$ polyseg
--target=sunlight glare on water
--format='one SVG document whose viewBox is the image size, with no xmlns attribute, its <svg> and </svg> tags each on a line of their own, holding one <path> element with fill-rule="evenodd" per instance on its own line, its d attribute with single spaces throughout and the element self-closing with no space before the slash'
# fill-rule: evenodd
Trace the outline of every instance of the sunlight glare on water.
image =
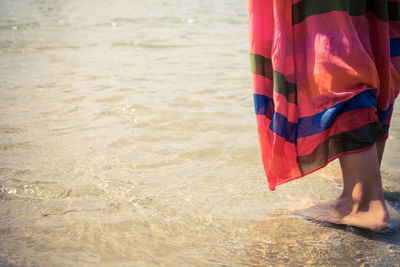
<svg viewBox="0 0 400 267">
<path fill-rule="evenodd" d="M 247 3 L 237 0 L 211 1 L 168 0 L 126 1 L 2 0 L 0 4 L 0 215 L 0 264 L 8 266 L 106 266 L 122 264 L 130 266 L 168 266 L 319 265 L 389 265 L 400 260 L 400 235 L 396 232 L 380 235 L 336 229 L 289 215 L 289 210 L 308 206 L 315 201 L 334 198 L 340 193 L 340 173 L 337 162 L 316 173 L 278 188 L 276 192 L 269 192 L 261 163 L 255 125 L 248 51 L 247 18 Z M 396 109 L 391 128 L 392 132 L 384 161 L 384 186 L 397 208 L 400 196 L 398 186 L 400 133 L 399 113 Z"/>
</svg>

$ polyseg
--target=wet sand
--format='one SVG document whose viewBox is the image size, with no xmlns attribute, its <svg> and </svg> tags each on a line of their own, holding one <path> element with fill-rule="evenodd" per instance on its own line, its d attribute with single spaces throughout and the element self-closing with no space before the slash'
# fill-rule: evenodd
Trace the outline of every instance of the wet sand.
<svg viewBox="0 0 400 267">
<path fill-rule="evenodd" d="M 336 198 L 341 192 L 340 171 L 336 161 L 316 173 L 277 188 L 275 192 L 269 191 L 260 158 L 254 114 L 247 41 L 247 5 L 242 1 L 154 1 L 24 1 L 0 1 L 0 265 L 11 266 L 254 266 L 352 266 L 356 265 L 387 266 L 398 264 L 400 257 L 400 234 L 396 227 L 380 234 L 311 220 L 292 212 L 319 202 Z M 386 200 L 395 210 L 400 211 L 399 163 L 400 159 L 400 114 L 396 105 L 382 172 Z"/>
</svg>

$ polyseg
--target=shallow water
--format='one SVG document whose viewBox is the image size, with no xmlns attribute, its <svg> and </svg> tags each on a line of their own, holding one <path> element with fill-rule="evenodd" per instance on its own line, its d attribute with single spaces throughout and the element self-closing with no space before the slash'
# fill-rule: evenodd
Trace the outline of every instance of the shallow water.
<svg viewBox="0 0 400 267">
<path fill-rule="evenodd" d="M 122 264 L 130 266 L 185 265 L 201 266 L 284 265 L 393 265 L 400 261 L 400 233 L 395 229 L 382 234 L 375 234 L 351 228 L 333 227 L 290 215 L 287 210 L 305 207 L 316 201 L 334 198 L 340 193 L 340 173 L 336 161 L 319 172 L 279 187 L 275 193 L 268 190 L 259 155 L 253 110 L 248 51 L 246 3 L 238 0 L 202 1 L 175 0 L 119 1 L 2 0 L 0 7 L 0 264 L 8 266 L 108 266 Z M 400 208 L 399 164 L 400 160 L 400 113 L 396 107 L 389 142 L 383 164 L 383 174 L 386 197 L 395 208 Z"/>
</svg>

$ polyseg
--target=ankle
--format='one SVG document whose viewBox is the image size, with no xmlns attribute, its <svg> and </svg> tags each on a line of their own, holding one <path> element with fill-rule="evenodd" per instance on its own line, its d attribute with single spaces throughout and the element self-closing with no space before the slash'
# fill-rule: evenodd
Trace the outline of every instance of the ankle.
<svg viewBox="0 0 400 267">
<path fill-rule="evenodd" d="M 365 209 L 369 207 L 369 202 L 367 196 L 364 191 L 365 191 L 363 186 L 361 183 L 357 183 L 353 188 L 353 189 L 351 193 L 352 209 L 352 213 L 355 213 Z"/>
<path fill-rule="evenodd" d="M 375 188 L 371 188 L 361 183 L 357 183 L 354 187 L 352 191 L 351 198 L 353 205 L 354 208 L 358 209 L 358 211 L 365 211 L 369 209 L 372 202 L 381 204 L 384 203 L 383 193 L 382 190 L 379 190 Z"/>
</svg>

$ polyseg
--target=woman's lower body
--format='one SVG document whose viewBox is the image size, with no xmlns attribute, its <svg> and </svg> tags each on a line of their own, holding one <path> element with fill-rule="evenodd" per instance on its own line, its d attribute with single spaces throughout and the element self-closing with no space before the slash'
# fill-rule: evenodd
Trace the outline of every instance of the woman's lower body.
<svg viewBox="0 0 400 267">
<path fill-rule="evenodd" d="M 324 166 L 336 158 L 340 158 L 343 173 L 344 185 L 343 193 L 334 206 L 342 222 L 373 229 L 384 227 L 389 221 L 383 199 L 379 166 L 388 132 L 394 102 L 399 92 L 400 82 L 400 1 L 366 0 L 361 1 L 341 0 L 326 1 L 310 0 L 249 0 L 249 23 L 250 45 L 256 118 L 263 163 L 270 189 L 274 191 L 276 186 L 304 176 Z M 372 222 L 362 225 L 354 221 L 369 221 L 364 218 L 369 211 L 377 217 L 382 217 L 381 222 Z"/>
</svg>

